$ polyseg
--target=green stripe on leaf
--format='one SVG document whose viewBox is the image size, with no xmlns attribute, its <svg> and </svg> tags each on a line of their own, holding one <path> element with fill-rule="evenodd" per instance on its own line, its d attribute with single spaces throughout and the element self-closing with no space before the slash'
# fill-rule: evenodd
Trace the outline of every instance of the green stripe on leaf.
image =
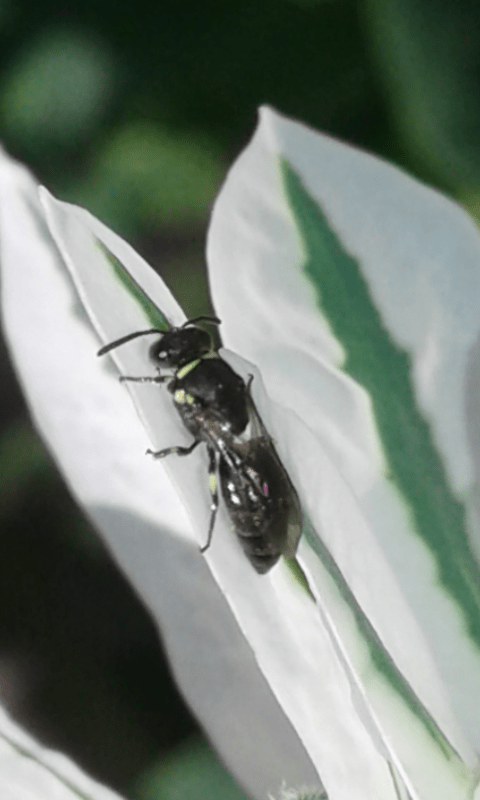
<svg viewBox="0 0 480 800">
<path fill-rule="evenodd" d="M 168 330 L 171 326 L 170 322 L 144 291 L 127 269 L 105 245 L 101 241 L 97 239 L 97 244 L 108 260 L 113 270 L 115 278 L 119 280 L 129 295 L 138 303 L 151 327 L 161 330 Z"/>
<path fill-rule="evenodd" d="M 288 163 L 282 160 L 281 167 L 286 195 L 305 248 L 306 258 L 303 268 L 316 291 L 318 305 L 346 354 L 343 369 L 369 391 L 380 436 L 390 471 L 389 477 L 408 505 L 415 530 L 432 552 L 444 587 L 460 606 L 472 638 L 480 643 L 480 583 L 467 539 L 464 509 L 451 492 L 440 457 L 435 447 L 429 427 L 416 405 L 411 381 L 409 356 L 392 341 L 373 303 L 358 264 L 342 247 L 325 216 Z M 331 580 L 337 593 L 352 611 L 356 629 L 368 649 L 372 665 L 394 691 L 450 763 L 462 769 L 456 753 L 391 658 L 354 596 L 332 557 L 318 537 L 306 526 L 305 535 Z"/>
<path fill-rule="evenodd" d="M 414 394 L 409 355 L 393 342 L 373 302 L 357 261 L 344 250 L 339 240 L 328 224 L 326 216 L 308 193 L 299 177 L 285 160 L 281 165 L 285 191 L 306 251 L 306 260 L 303 268 L 316 291 L 317 303 L 346 354 L 343 369 L 369 392 L 377 426 L 389 468 L 388 476 L 407 503 L 414 529 L 432 553 L 437 566 L 438 579 L 460 609 L 471 637 L 480 647 L 480 579 L 476 561 L 468 540 L 465 509 L 452 492 L 429 425 L 420 411 Z"/>
<path fill-rule="evenodd" d="M 336 591 L 350 610 L 358 634 L 368 649 L 371 664 L 374 666 L 376 674 L 381 675 L 386 682 L 402 700 L 404 705 L 412 714 L 415 719 L 423 728 L 429 737 L 448 760 L 456 758 L 456 753 L 438 726 L 402 674 L 397 668 L 393 660 L 383 645 L 381 640 L 360 606 L 330 553 L 308 523 L 303 532 L 312 550 L 317 554 L 318 558 L 333 584 Z M 364 674 L 364 678 L 368 683 L 368 678 Z"/>
</svg>

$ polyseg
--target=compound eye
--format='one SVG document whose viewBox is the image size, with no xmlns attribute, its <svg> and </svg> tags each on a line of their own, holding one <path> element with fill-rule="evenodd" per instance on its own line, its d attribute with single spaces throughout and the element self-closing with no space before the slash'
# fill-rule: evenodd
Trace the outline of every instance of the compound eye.
<svg viewBox="0 0 480 800">
<path fill-rule="evenodd" d="M 150 359 L 155 363 L 161 363 L 167 361 L 169 357 L 169 353 L 163 344 L 162 340 L 160 340 L 151 345 L 149 352 Z"/>
</svg>

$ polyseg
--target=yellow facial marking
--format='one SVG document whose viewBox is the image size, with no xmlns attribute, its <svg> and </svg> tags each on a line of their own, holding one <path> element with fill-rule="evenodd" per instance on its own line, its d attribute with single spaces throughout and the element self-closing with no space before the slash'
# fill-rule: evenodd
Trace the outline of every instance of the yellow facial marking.
<svg viewBox="0 0 480 800">
<path fill-rule="evenodd" d="M 180 389 L 175 391 L 174 396 L 174 401 L 177 403 L 181 404 L 185 402 L 185 398 L 186 392 L 182 389 Z"/>
</svg>

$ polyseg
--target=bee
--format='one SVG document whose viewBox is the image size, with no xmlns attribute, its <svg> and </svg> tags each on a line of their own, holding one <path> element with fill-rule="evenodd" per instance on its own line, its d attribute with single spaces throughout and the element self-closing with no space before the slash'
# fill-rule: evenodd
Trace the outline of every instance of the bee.
<svg viewBox="0 0 480 800">
<path fill-rule="evenodd" d="M 149 347 L 149 358 L 157 371 L 157 375 L 141 377 L 123 376 L 119 380 L 163 384 L 172 395 L 173 403 L 185 427 L 194 437 L 189 446 L 175 446 L 147 452 L 159 460 L 170 455 L 187 456 L 200 444 L 205 444 L 208 456 L 208 471 L 211 502 L 211 512 L 206 543 L 200 548 L 203 554 L 210 546 L 219 505 L 219 485 L 224 503 L 235 532 L 247 558 L 258 573 L 265 574 L 275 565 L 281 555 L 294 556 L 301 532 L 301 515 L 298 497 L 253 401 L 250 390 L 253 375 L 246 383 L 218 353 L 208 332 L 197 326 L 198 321 L 219 325 L 221 321 L 214 317 L 201 316 L 188 320 L 180 327 L 170 326 L 166 331 L 151 329 L 131 333 L 104 346 L 98 353 L 99 357 L 139 337 L 156 334 L 160 337 Z"/>
</svg>

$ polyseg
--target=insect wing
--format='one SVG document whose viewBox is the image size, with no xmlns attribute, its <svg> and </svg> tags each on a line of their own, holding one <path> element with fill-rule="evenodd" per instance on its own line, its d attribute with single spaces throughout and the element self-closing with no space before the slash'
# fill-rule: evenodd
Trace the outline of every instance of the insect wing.
<svg viewBox="0 0 480 800">
<path fill-rule="evenodd" d="M 294 557 L 302 529 L 302 516 L 298 496 L 285 468 L 277 453 L 273 442 L 257 410 L 253 398 L 248 390 L 247 399 L 249 423 L 244 434 L 230 441 L 227 446 L 228 452 L 226 460 L 236 464 L 237 477 L 240 482 L 249 483 L 254 491 L 265 493 L 264 504 L 265 521 L 267 528 L 264 535 L 265 541 L 269 539 L 279 554 Z M 237 531 L 240 535 L 238 524 L 242 517 L 238 513 L 231 516 L 237 523 Z M 248 538 L 246 526 L 242 534 Z M 233 484 L 237 483 L 232 469 Z M 230 508 L 232 513 L 232 504 L 225 498 Z M 251 536 L 255 535 L 252 529 Z M 249 505 L 244 502 L 244 507 Z"/>
<path fill-rule="evenodd" d="M 282 549 L 282 555 L 294 558 L 302 530 L 302 514 L 299 499 L 296 491 L 282 462 L 279 457 L 272 441 L 271 437 L 267 435 L 267 439 L 262 439 L 262 444 L 268 453 L 268 457 L 270 464 L 270 472 L 275 472 L 275 492 L 281 497 L 283 513 L 286 517 L 284 524 L 286 527 L 286 537 Z M 252 440 L 252 447 L 256 441 L 258 447 L 259 440 Z"/>
<path fill-rule="evenodd" d="M 276 451 L 273 440 L 266 429 L 262 419 L 257 410 L 249 389 L 248 390 L 248 405 L 251 439 L 261 437 L 267 443 L 271 458 L 275 461 L 279 475 L 282 475 L 283 491 L 284 498 L 288 509 L 288 526 L 286 542 L 283 555 L 294 558 L 302 530 L 302 513 L 298 495 L 282 462 Z"/>
</svg>

